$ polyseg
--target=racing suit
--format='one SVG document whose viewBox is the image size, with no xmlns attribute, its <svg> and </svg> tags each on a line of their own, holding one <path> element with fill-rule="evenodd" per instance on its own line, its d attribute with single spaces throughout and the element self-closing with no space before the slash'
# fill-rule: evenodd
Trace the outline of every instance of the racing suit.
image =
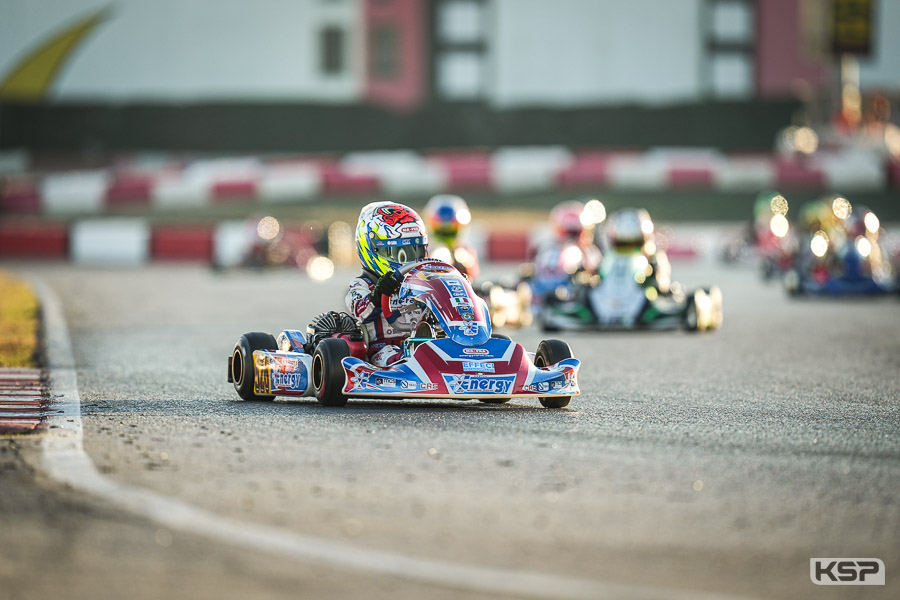
<svg viewBox="0 0 900 600">
<path fill-rule="evenodd" d="M 385 367 L 403 358 L 401 346 L 403 340 L 410 336 L 423 313 L 420 308 L 404 313 L 395 313 L 389 318 L 385 317 L 381 310 L 380 299 L 376 293 L 377 276 L 373 273 L 365 271 L 350 282 L 345 301 L 349 311 L 365 328 L 369 342 L 368 353 L 370 362 L 376 366 Z"/>
</svg>

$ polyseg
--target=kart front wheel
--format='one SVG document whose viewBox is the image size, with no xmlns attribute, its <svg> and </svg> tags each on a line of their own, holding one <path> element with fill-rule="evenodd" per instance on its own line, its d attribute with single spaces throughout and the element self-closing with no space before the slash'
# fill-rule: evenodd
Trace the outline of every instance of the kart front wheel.
<svg viewBox="0 0 900 600">
<path fill-rule="evenodd" d="M 547 367 L 558 363 L 563 360 L 574 357 L 571 349 L 567 343 L 561 340 L 553 339 L 541 341 L 535 354 L 534 363 L 536 367 Z M 562 408 L 568 405 L 571 399 L 568 395 L 561 397 L 540 397 L 539 399 L 542 405 L 547 408 Z"/>
<path fill-rule="evenodd" d="M 683 319 L 685 328 L 690 332 L 711 331 L 720 327 L 722 323 L 722 291 L 716 286 L 709 288 L 699 289 L 689 296 L 686 306 Z"/>
<path fill-rule="evenodd" d="M 255 389 L 255 370 L 253 352 L 257 350 L 277 350 L 276 340 L 271 334 L 262 332 L 250 332 L 241 336 L 234 348 L 230 364 L 230 378 L 239 396 L 244 400 L 250 401 L 257 400 L 272 400 L 276 396 L 269 394 L 256 394 Z"/>
<path fill-rule="evenodd" d="M 709 330 L 715 330 L 721 328 L 723 321 L 723 295 L 721 289 L 717 286 L 713 286 L 705 291 L 710 299 L 711 314 Z"/>
<path fill-rule="evenodd" d="M 343 393 L 343 388 L 346 382 L 345 373 L 341 362 L 343 358 L 351 356 L 350 350 L 346 340 L 339 338 L 325 338 L 318 344 L 313 355 L 312 374 L 313 383 L 318 402 L 326 406 L 344 406 L 348 399 Z"/>
</svg>

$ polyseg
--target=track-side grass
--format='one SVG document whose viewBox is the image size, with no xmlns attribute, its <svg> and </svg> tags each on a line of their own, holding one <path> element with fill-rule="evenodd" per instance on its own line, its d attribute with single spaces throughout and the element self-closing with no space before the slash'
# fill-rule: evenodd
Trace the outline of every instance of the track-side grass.
<svg viewBox="0 0 900 600">
<path fill-rule="evenodd" d="M 38 330 L 38 314 L 39 304 L 36 296 L 28 284 L 6 271 L 0 269 L 0 367 L 36 368 L 37 364 Z"/>
</svg>

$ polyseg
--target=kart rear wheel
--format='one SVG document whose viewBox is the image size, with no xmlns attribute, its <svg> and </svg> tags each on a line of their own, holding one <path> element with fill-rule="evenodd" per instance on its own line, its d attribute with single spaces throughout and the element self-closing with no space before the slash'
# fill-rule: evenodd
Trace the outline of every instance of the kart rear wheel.
<svg viewBox="0 0 900 600">
<path fill-rule="evenodd" d="M 340 338 L 325 338 L 318 344 L 313 355 L 312 374 L 313 383 L 318 402 L 326 406 L 344 406 L 348 399 L 342 392 L 346 379 L 341 359 L 351 356 L 349 346 L 345 340 Z"/>
<path fill-rule="evenodd" d="M 563 360 L 574 357 L 571 349 L 567 343 L 561 340 L 553 339 L 541 341 L 535 354 L 534 363 L 536 367 L 545 367 L 553 365 Z M 562 408 L 568 405 L 571 399 L 568 395 L 561 397 L 540 397 L 539 399 L 542 405 L 547 408 Z"/>
<path fill-rule="evenodd" d="M 272 400 L 276 396 L 269 394 L 257 394 L 254 389 L 255 379 L 255 372 L 253 354 L 254 350 L 277 350 L 276 340 L 271 334 L 262 332 L 250 332 L 241 336 L 234 348 L 231 361 L 231 377 L 235 389 L 240 397 L 245 401 L 262 400 Z"/>
</svg>

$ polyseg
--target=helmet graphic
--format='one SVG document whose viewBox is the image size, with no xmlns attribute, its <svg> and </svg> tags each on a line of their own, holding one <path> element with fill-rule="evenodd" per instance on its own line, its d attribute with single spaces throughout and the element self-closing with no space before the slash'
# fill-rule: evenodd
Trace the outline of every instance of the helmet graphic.
<svg viewBox="0 0 900 600">
<path fill-rule="evenodd" d="M 363 265 L 366 269 L 379 276 L 398 268 L 407 262 L 426 257 L 428 240 L 427 234 L 423 221 L 415 211 L 405 205 L 388 202 L 375 202 L 367 205 L 361 210 L 356 232 L 357 253 Z"/>
<path fill-rule="evenodd" d="M 440 194 L 431 198 L 426 205 L 424 211 L 426 223 L 433 234 L 439 239 L 448 245 L 452 245 L 462 228 L 471 222 L 471 214 L 466 202 L 459 196 L 448 194 Z"/>
</svg>

